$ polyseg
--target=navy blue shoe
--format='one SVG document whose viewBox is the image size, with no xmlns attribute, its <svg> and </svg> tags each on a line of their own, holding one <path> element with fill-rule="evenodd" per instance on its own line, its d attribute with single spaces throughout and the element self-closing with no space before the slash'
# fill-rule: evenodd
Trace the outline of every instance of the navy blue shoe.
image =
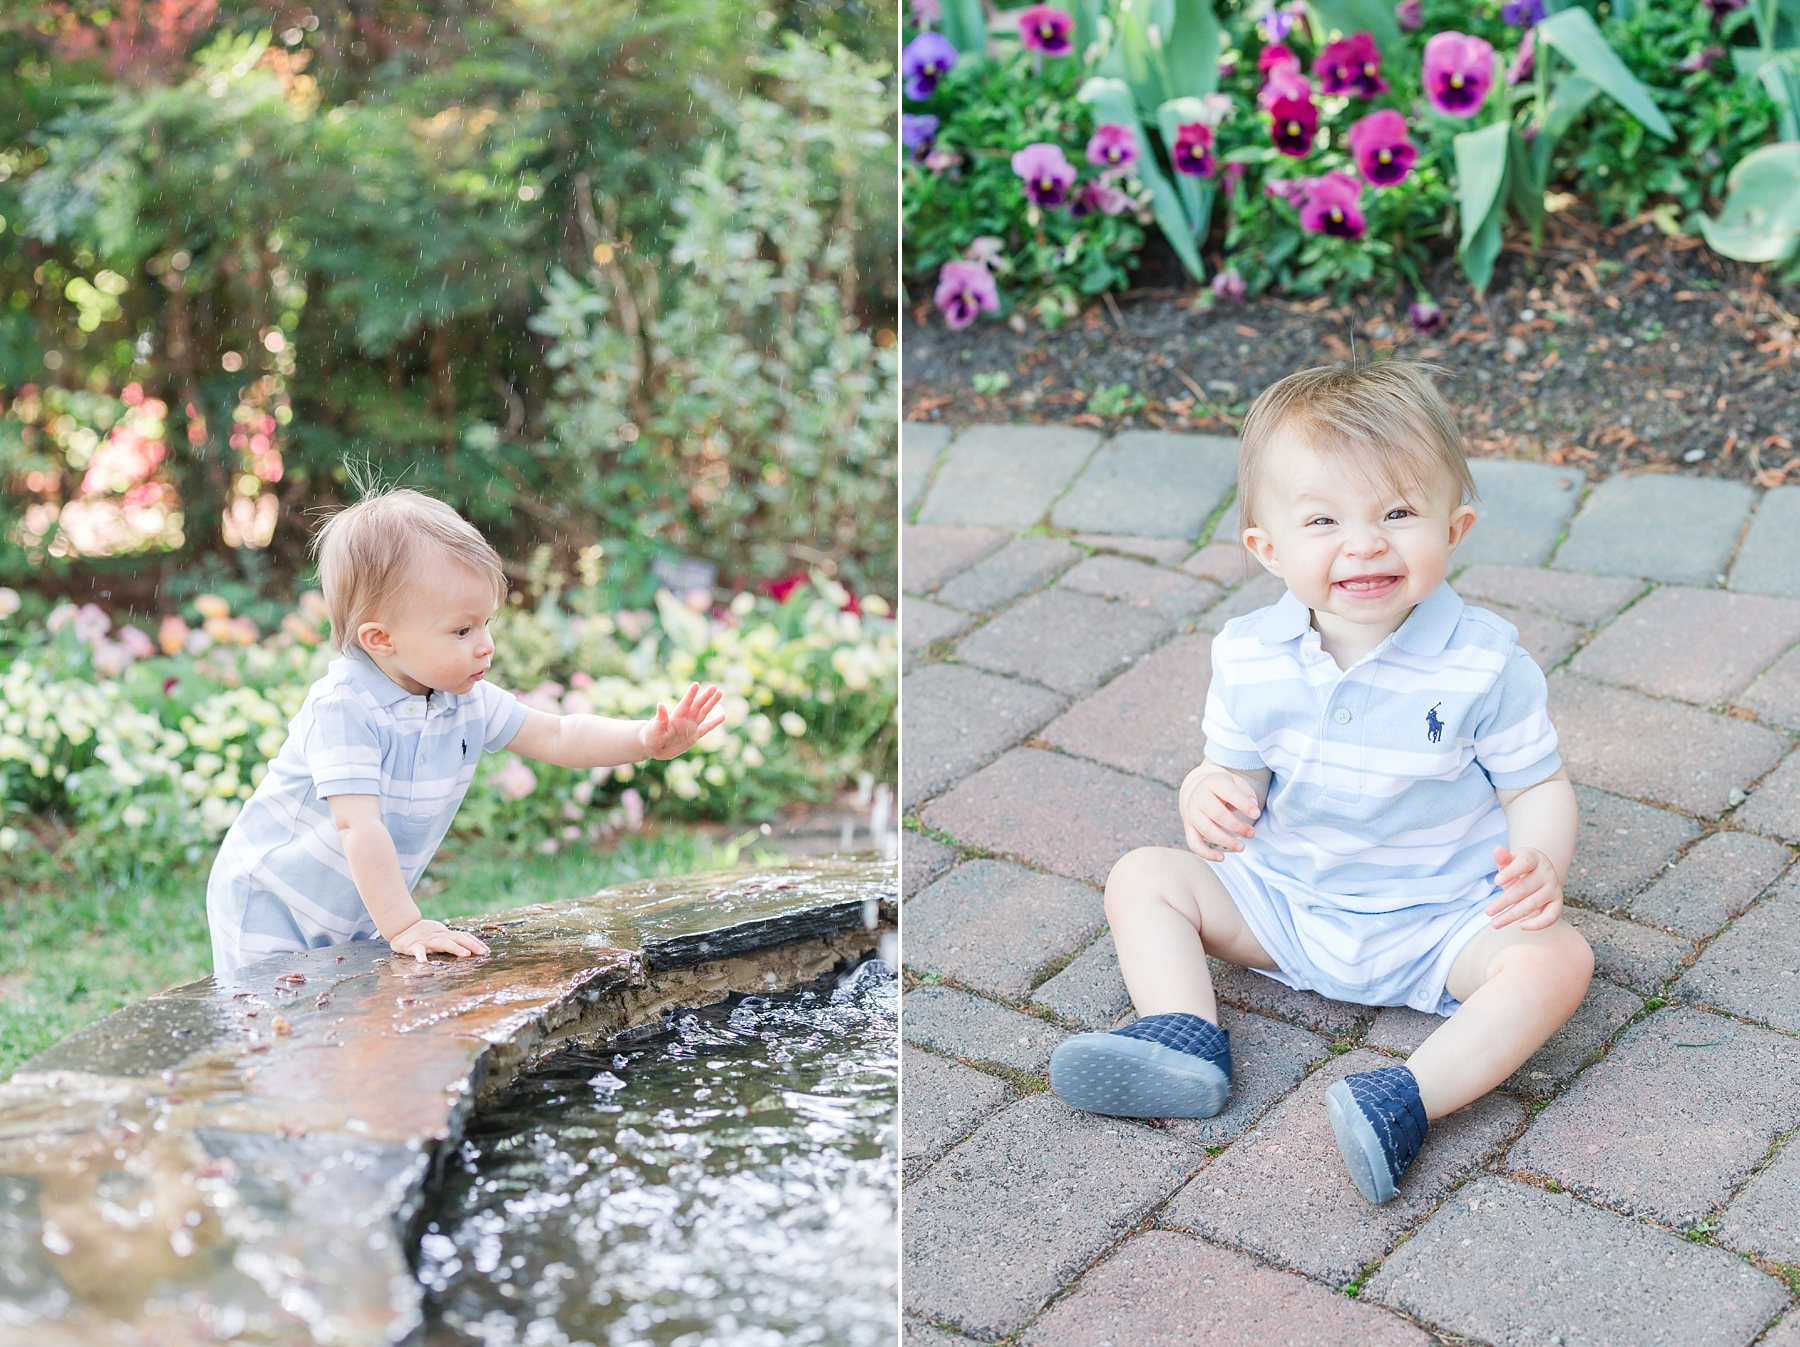
<svg viewBox="0 0 1800 1347">
<path fill-rule="evenodd" d="M 1414 1160 L 1427 1134 L 1428 1122 L 1414 1075 L 1406 1066 L 1395 1066 L 1351 1075 L 1331 1085 L 1326 1092 L 1327 1112 L 1343 1158 L 1357 1189 L 1370 1203 L 1383 1204 L 1395 1195 L 1400 1178 Z"/>
<path fill-rule="evenodd" d="M 1229 1092 L 1231 1069 L 1228 1032 L 1202 1017 L 1182 1012 L 1147 1017 L 1110 1033 L 1085 1033 L 1067 1039 L 1055 1049 L 1048 1068 L 1052 1090 L 1064 1103 L 1083 1111 L 1114 1116 L 1195 1118 L 1215 1116 L 1224 1106 Z"/>
</svg>

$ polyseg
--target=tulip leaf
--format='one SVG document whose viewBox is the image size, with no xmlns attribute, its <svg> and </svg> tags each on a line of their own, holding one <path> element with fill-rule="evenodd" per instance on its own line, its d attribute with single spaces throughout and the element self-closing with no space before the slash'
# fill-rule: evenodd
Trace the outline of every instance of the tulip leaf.
<svg viewBox="0 0 1800 1347">
<path fill-rule="evenodd" d="M 1104 8 L 1103 0 L 1073 0 L 1070 10 L 1074 19 L 1074 58 L 1085 62 L 1089 50 L 1100 38 L 1100 19 Z"/>
<path fill-rule="evenodd" d="M 1551 45 L 1570 61 L 1580 76 L 1591 82 L 1649 129 L 1667 140 L 1674 140 L 1673 128 L 1644 85 L 1637 80 L 1610 46 L 1587 11 L 1579 8 L 1570 8 L 1549 16 L 1537 25 L 1538 39 Z"/>
<path fill-rule="evenodd" d="M 1471 245 L 1465 247 L 1460 255 L 1464 273 L 1478 296 L 1484 294 L 1491 281 L 1494 266 L 1502 247 L 1501 223 L 1503 212 L 1502 203 L 1497 201 L 1477 230 Z"/>
<path fill-rule="evenodd" d="M 1556 144 L 1600 90 L 1594 84 L 1578 75 L 1569 75 L 1558 82 L 1550 96 L 1544 122 L 1530 146 L 1530 161 L 1533 189 L 1541 194 L 1548 186 L 1550 163 Z"/>
<path fill-rule="evenodd" d="M 1505 179 L 1508 141 L 1511 131 L 1510 123 L 1501 120 L 1475 131 L 1458 134 L 1453 142 L 1457 176 L 1457 194 L 1462 225 L 1460 251 L 1467 252 L 1486 219 L 1502 202 Z"/>
<path fill-rule="evenodd" d="M 1116 49 L 1122 62 L 1122 74 L 1135 99 L 1137 109 L 1145 116 L 1153 115 L 1155 109 L 1170 96 L 1162 75 L 1162 53 L 1153 48 L 1144 19 L 1139 15 L 1137 6 L 1121 6 L 1118 15 L 1118 41 Z"/>
<path fill-rule="evenodd" d="M 1726 200 L 1718 221 L 1702 216 L 1698 224 L 1713 250 L 1737 260 L 1755 263 L 1785 260 L 1800 248 L 1800 140 L 1763 145 L 1741 159 L 1728 176 Z"/>
<path fill-rule="evenodd" d="M 959 52 L 959 61 L 978 63 L 985 58 L 987 43 L 985 13 L 981 0 L 940 0 L 944 36 Z"/>
<path fill-rule="evenodd" d="M 1152 206 L 1157 223 L 1189 273 L 1197 280 L 1204 280 L 1204 270 L 1193 233 L 1193 227 L 1184 210 L 1181 197 L 1158 166 L 1150 136 L 1137 113 L 1132 90 L 1126 82 L 1114 78 L 1096 77 L 1087 80 L 1078 93 L 1078 100 L 1093 106 L 1099 123 L 1116 123 L 1133 129 L 1139 156 L 1133 167 L 1137 177 L 1152 194 Z"/>
<path fill-rule="evenodd" d="M 1220 28 L 1211 0 L 1174 0 L 1172 26 L 1165 40 L 1165 52 L 1171 87 L 1169 91 L 1173 97 L 1200 97 L 1215 90 L 1218 82 L 1218 59 L 1221 46 Z"/>
<path fill-rule="evenodd" d="M 1385 59 L 1397 61 L 1405 45 L 1405 40 L 1394 14 L 1392 5 L 1385 0 L 1312 0 L 1311 6 L 1329 27 L 1338 29 L 1347 35 L 1361 30 L 1372 33 Z"/>
<path fill-rule="evenodd" d="M 1731 53 L 1739 76 L 1755 76 L 1763 83 L 1776 107 L 1778 119 L 1779 141 L 1800 140 L 1800 50 L 1791 49 L 1733 48 Z"/>
</svg>

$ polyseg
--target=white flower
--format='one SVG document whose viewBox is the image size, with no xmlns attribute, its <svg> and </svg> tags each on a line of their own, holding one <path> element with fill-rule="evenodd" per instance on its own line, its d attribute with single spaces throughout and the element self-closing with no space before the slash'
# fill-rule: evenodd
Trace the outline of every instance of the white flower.
<svg viewBox="0 0 1800 1347">
<path fill-rule="evenodd" d="M 0 587 L 0 618 L 5 618 L 18 611 L 22 601 L 18 593 L 9 587 Z"/>
<path fill-rule="evenodd" d="M 807 730 L 807 725 L 805 720 L 795 712 L 789 711 L 782 714 L 779 720 L 780 725 L 784 733 L 791 737 L 803 737 Z"/>
<path fill-rule="evenodd" d="M 139 805 L 134 804 L 126 807 L 121 816 L 122 821 L 125 826 L 134 830 L 143 828 L 151 820 L 151 815 Z"/>
<path fill-rule="evenodd" d="M 0 849 L 10 853 L 18 848 L 22 839 L 20 832 L 12 827 L 0 827 Z"/>
</svg>

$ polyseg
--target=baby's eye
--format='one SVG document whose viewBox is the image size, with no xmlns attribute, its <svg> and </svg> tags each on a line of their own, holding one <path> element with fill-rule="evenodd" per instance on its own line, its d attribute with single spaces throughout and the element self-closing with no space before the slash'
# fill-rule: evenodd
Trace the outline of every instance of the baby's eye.
<svg viewBox="0 0 1800 1347">
<path fill-rule="evenodd" d="M 1308 521 L 1308 526 L 1319 525 L 1329 525 L 1336 522 L 1331 518 L 1324 516 L 1319 516 Z"/>
<path fill-rule="evenodd" d="M 1393 519 L 1408 517 L 1414 513 L 1409 508 L 1401 507 L 1389 511 L 1386 518 Z"/>
<path fill-rule="evenodd" d="M 472 628 L 466 626 L 460 629 L 457 633 L 459 637 L 468 635 Z"/>
</svg>

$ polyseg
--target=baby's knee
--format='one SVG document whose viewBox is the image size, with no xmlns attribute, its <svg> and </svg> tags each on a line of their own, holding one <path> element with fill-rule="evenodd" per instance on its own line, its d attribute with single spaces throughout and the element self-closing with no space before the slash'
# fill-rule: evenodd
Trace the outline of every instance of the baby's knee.
<svg viewBox="0 0 1800 1347">
<path fill-rule="evenodd" d="M 1110 870 L 1105 889 L 1105 908 L 1109 922 L 1116 925 L 1148 905 L 1158 902 L 1159 876 L 1163 866 L 1159 848 L 1139 848 L 1120 858 Z"/>
<path fill-rule="evenodd" d="M 1571 1010 L 1581 1001 L 1591 981 L 1595 965 L 1594 953 L 1589 943 L 1581 933 L 1566 923 L 1559 922 L 1545 933 L 1549 938 L 1536 942 L 1531 951 L 1539 976 L 1561 992 L 1569 999 Z"/>
</svg>

